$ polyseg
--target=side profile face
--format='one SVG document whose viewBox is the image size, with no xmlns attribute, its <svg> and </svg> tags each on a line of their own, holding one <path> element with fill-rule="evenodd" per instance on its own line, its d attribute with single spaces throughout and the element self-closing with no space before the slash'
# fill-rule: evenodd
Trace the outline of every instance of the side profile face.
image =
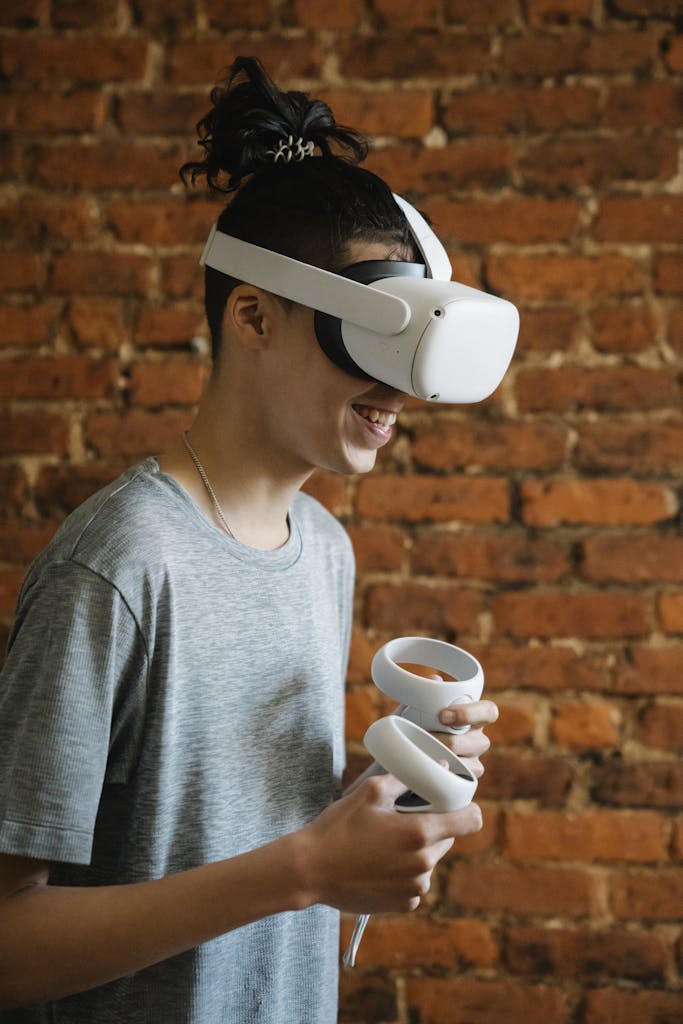
<svg viewBox="0 0 683 1024">
<path fill-rule="evenodd" d="M 267 314 L 262 325 L 268 339 L 254 356 L 250 381 L 250 418 L 262 442 L 284 468 L 289 466 L 293 472 L 307 473 L 318 467 L 344 474 L 368 472 L 373 468 L 378 450 L 390 441 L 396 419 L 406 396 L 386 385 L 353 377 L 337 367 L 322 351 L 315 336 L 313 310 L 295 305 L 288 311 L 271 294 L 260 292 Z M 385 244 L 357 242 L 349 245 L 349 263 L 380 259 L 406 258 Z M 231 388 L 230 377 L 225 373 L 226 387 Z M 229 347 L 235 340 L 225 338 Z"/>
</svg>

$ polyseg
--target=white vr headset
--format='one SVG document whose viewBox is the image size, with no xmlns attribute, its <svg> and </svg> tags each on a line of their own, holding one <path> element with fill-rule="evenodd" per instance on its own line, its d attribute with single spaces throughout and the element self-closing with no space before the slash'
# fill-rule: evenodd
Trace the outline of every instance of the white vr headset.
<svg viewBox="0 0 683 1024">
<path fill-rule="evenodd" d="M 402 196 L 393 196 L 407 217 L 416 248 L 424 262 L 368 261 L 355 264 L 340 273 L 329 272 L 228 235 L 213 226 L 200 261 L 205 266 L 315 310 L 315 332 L 322 349 L 335 364 L 353 376 L 384 383 L 401 392 L 437 403 L 471 403 L 485 399 L 499 386 L 512 357 L 519 331 L 519 315 L 515 306 L 508 301 L 451 280 L 451 265 L 446 251 L 423 217 Z"/>
</svg>

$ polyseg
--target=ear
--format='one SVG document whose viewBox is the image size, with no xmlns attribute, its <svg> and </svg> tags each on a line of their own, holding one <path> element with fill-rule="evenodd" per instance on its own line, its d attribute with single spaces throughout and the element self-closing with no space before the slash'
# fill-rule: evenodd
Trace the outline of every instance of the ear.
<svg viewBox="0 0 683 1024">
<path fill-rule="evenodd" d="M 274 300 L 267 292 L 249 285 L 238 285 L 231 293 L 227 301 L 223 325 L 224 329 L 249 349 L 260 350 L 267 347 L 271 339 L 274 323 Z"/>
</svg>

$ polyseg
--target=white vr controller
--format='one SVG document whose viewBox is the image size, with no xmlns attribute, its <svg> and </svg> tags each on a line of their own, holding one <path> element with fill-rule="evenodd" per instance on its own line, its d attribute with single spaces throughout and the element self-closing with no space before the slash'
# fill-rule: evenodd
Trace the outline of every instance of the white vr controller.
<svg viewBox="0 0 683 1024">
<path fill-rule="evenodd" d="M 480 699 L 484 683 L 483 671 L 478 660 L 462 649 L 442 641 L 420 637 L 401 637 L 388 642 L 374 655 L 371 670 L 373 680 L 381 691 L 406 706 L 398 713 L 381 719 L 371 725 L 364 736 L 365 745 L 380 766 L 395 776 L 408 787 L 408 793 L 398 799 L 396 809 L 404 812 L 429 811 L 444 812 L 462 809 L 471 803 L 478 782 L 468 765 L 430 732 L 466 732 L 468 727 L 453 729 L 439 723 L 438 713 L 447 707 Z M 432 680 L 404 669 L 400 663 L 427 666 L 453 677 L 456 681 Z"/>
</svg>

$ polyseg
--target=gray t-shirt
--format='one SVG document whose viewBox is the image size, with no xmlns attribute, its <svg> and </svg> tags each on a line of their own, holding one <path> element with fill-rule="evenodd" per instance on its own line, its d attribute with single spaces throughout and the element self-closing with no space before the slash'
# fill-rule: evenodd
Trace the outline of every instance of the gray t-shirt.
<svg viewBox="0 0 683 1024">
<path fill-rule="evenodd" d="M 247 548 L 212 526 L 183 489 L 151 459 L 127 472 L 73 513 L 29 570 L 21 594 L 7 662 L 0 680 L 0 851 L 52 860 L 51 885 L 108 885 L 146 880 L 243 853 L 309 823 L 339 794 L 343 761 L 343 691 L 352 609 L 353 562 L 350 544 L 341 526 L 313 498 L 299 494 L 290 511 L 290 539 L 280 550 L 265 552 Z M 330 1024 L 337 1019 L 338 913 L 327 906 L 270 916 L 120 981 L 49 1004 L 6 1013 L 2 1021 L 36 1024 Z"/>
</svg>

